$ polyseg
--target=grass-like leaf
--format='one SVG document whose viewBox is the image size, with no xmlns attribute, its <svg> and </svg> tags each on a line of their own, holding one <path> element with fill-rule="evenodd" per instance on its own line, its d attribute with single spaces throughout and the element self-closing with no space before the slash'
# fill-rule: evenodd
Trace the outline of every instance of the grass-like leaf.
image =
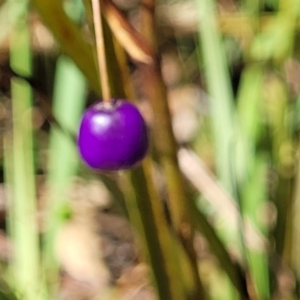
<svg viewBox="0 0 300 300">
<path fill-rule="evenodd" d="M 75 143 L 72 136 L 67 136 L 67 131 L 76 134 L 79 123 L 80 117 L 84 107 L 86 92 L 86 82 L 84 76 L 69 58 L 63 56 L 58 59 L 55 80 L 54 99 L 53 106 L 53 114 L 60 125 L 66 131 L 65 133 L 54 125 L 51 129 L 50 135 L 49 166 L 47 180 L 49 190 L 48 215 L 47 222 L 48 226 L 46 235 L 44 248 L 45 252 L 45 261 L 51 282 L 57 280 L 58 266 L 53 251 L 55 235 L 63 222 L 62 213 L 64 209 L 68 206 L 67 198 L 67 188 L 71 182 L 72 177 L 76 174 L 79 161 Z"/>
<path fill-rule="evenodd" d="M 267 232 L 266 227 L 263 223 L 261 216 L 266 208 L 267 190 L 266 184 L 267 164 L 264 157 L 257 157 L 256 163 L 253 167 L 251 174 L 247 183 L 242 192 L 242 208 L 244 220 L 252 224 L 259 231 L 261 236 L 266 236 Z M 251 235 L 247 243 L 248 263 L 255 287 L 258 295 L 260 299 L 270 299 L 270 289 L 269 274 L 267 250 L 267 244 L 256 241 Z"/>
<path fill-rule="evenodd" d="M 222 183 L 229 192 L 233 195 L 234 187 L 233 187 L 230 161 L 231 151 L 234 134 L 235 119 L 233 107 L 233 95 L 230 81 L 230 77 L 224 46 L 218 29 L 215 4 L 215 0 L 196 0 L 196 2 L 199 18 L 199 39 L 201 44 L 202 54 L 204 65 L 204 72 L 208 89 L 210 96 L 210 103 L 216 153 L 217 153 L 216 164 L 219 177 Z"/>
<path fill-rule="evenodd" d="M 9 222 L 14 248 L 14 253 L 11 271 L 12 282 L 17 292 L 21 294 L 23 299 L 45 299 L 41 275 L 39 251 L 39 238 L 38 227 L 36 219 L 37 210 L 36 206 L 35 183 L 34 160 L 33 147 L 32 116 L 31 112 L 32 104 L 32 93 L 31 88 L 28 83 L 21 79 L 16 78 L 12 78 L 11 83 L 13 129 L 11 148 L 11 161 L 6 164 L 7 168 L 10 189 L 12 193 L 11 200 L 9 207 L 10 211 L 8 215 L 10 219 Z M 10 59 L 11 67 L 26 76 L 31 75 L 31 61 L 30 40 L 29 33 L 26 21 L 26 14 L 16 24 L 11 38 Z"/>
<path fill-rule="evenodd" d="M 64 10 L 62 1 L 58 0 L 49 1 L 39 0 L 32 0 L 33 3 L 45 22 L 60 44 L 64 52 L 71 57 L 87 78 L 93 89 L 100 95 L 101 91 L 98 74 L 91 45 L 84 39 L 79 28 L 67 15 Z"/>
</svg>

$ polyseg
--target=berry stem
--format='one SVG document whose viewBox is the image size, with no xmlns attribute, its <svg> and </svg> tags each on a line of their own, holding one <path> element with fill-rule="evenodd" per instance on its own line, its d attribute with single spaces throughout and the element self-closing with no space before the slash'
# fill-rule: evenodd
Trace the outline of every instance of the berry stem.
<svg viewBox="0 0 300 300">
<path fill-rule="evenodd" d="M 111 93 L 109 83 L 108 73 L 106 59 L 105 47 L 103 29 L 101 11 L 101 0 L 91 0 L 92 8 L 92 12 L 94 25 L 96 45 L 98 69 L 100 78 L 100 82 L 102 89 L 102 93 L 103 101 L 110 103 L 111 99 Z"/>
</svg>

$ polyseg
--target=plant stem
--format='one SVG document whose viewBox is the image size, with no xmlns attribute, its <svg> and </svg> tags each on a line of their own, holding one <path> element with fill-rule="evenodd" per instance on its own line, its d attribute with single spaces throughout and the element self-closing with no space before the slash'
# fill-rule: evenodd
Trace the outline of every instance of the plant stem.
<svg viewBox="0 0 300 300">
<path fill-rule="evenodd" d="M 171 122 L 171 118 L 168 106 L 166 88 L 161 73 L 159 61 L 158 59 L 152 64 L 139 66 L 143 77 L 145 91 L 152 105 L 154 116 L 153 131 L 155 138 L 155 143 L 165 174 L 168 193 L 170 210 L 173 227 L 176 234 L 182 244 L 188 263 L 186 264 L 182 263 L 182 267 L 189 273 L 191 280 L 186 285 L 187 299 L 205 299 L 205 293 L 199 278 L 196 254 L 193 245 L 194 231 L 191 222 L 189 207 L 184 190 L 182 178 L 177 159 L 177 153 L 178 147 L 173 134 Z M 157 48 L 154 13 L 155 7 L 155 1 L 151 0 L 143 0 L 142 4 L 144 8 L 142 18 L 142 33 L 154 50 Z"/>
<path fill-rule="evenodd" d="M 97 0 L 91 0 L 92 6 L 92 10 L 94 26 L 96 43 L 97 53 L 97 58 L 98 68 L 102 90 L 103 101 L 110 103 L 111 99 L 111 94 L 110 90 L 108 73 L 106 59 L 103 28 L 101 12 L 101 1 Z"/>
<path fill-rule="evenodd" d="M 133 225 L 139 231 L 139 235 L 143 243 L 145 252 L 152 270 L 153 281 L 157 289 L 158 298 L 162 300 L 167 300 L 178 299 L 182 300 L 186 299 L 184 290 L 182 284 L 182 280 L 179 275 L 180 273 L 179 267 L 176 261 L 176 251 L 174 251 L 174 243 L 176 242 L 172 237 L 166 220 L 164 215 L 163 206 L 156 189 L 152 180 L 151 164 L 150 159 L 146 158 L 143 163 L 142 167 L 135 168 L 129 173 L 123 176 L 124 185 L 123 185 L 127 208 L 129 212 L 130 220 Z"/>
</svg>

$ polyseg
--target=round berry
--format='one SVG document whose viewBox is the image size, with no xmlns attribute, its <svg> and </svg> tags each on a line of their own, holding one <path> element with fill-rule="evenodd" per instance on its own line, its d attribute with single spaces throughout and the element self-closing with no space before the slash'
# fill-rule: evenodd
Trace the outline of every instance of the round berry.
<svg viewBox="0 0 300 300">
<path fill-rule="evenodd" d="M 125 100 L 119 99 L 113 99 L 110 103 L 102 102 L 98 102 L 94 104 L 85 111 L 80 125 L 78 139 L 78 146 L 80 154 L 84 162 L 93 169 L 106 170 L 115 170 L 131 168 L 144 158 L 147 152 L 149 144 L 146 124 L 141 114 L 135 105 Z"/>
</svg>

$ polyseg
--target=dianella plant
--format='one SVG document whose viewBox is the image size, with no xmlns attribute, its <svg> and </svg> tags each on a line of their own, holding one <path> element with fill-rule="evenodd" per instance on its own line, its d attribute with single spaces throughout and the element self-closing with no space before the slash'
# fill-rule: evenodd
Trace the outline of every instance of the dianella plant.
<svg viewBox="0 0 300 300">
<path fill-rule="evenodd" d="M 94 293 L 89 299 L 143 299 L 138 292 L 147 286 L 149 299 L 172 300 L 238 300 L 298 299 L 300 274 L 300 165 L 298 161 L 300 117 L 300 46 L 298 42 L 300 0 L 160 0 L 121 1 L 103 0 L 1 0 L 0 5 L 0 85 L 0 114 L 2 161 L 3 210 L 0 214 L 0 299 L 72 299 L 63 295 L 67 279 L 86 283 Z M 148 270 L 138 277 L 146 279 L 130 296 L 124 292 L 125 275 L 114 275 L 104 260 L 105 247 L 98 240 L 105 235 L 98 230 L 103 219 L 94 217 L 106 198 L 113 198 L 114 218 L 129 223 L 137 261 Z M 90 185 L 82 194 L 74 186 L 75 180 L 79 186 L 85 181 L 100 184 L 109 196 L 89 197 Z M 81 204 L 70 204 L 70 189 Z"/>
</svg>

